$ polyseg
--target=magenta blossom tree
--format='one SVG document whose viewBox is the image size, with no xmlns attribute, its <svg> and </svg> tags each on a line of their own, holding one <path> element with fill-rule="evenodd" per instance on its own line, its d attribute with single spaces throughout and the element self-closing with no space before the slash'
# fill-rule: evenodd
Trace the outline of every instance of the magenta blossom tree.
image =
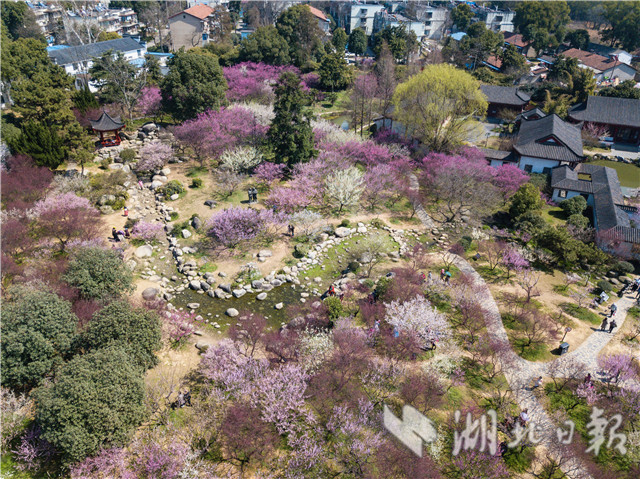
<svg viewBox="0 0 640 479">
<path fill-rule="evenodd" d="M 503 196 L 505 202 L 525 183 L 529 180 L 529 176 L 514 164 L 503 164 L 502 166 L 498 167 L 492 180 L 492 183 L 499 189 Z"/>
<path fill-rule="evenodd" d="M 141 95 L 138 101 L 137 106 L 140 111 L 144 116 L 156 118 L 160 114 L 162 97 L 160 88 L 156 86 L 149 86 L 142 89 Z"/>
<path fill-rule="evenodd" d="M 175 310 L 173 311 L 167 311 L 165 314 L 166 318 L 164 322 L 166 326 L 171 342 L 175 345 L 179 344 L 192 335 L 196 330 L 195 317 L 195 313 L 191 311 L 183 311 Z"/>
<path fill-rule="evenodd" d="M 607 381 L 612 384 L 619 384 L 633 379 L 637 379 L 637 375 L 633 365 L 633 357 L 627 354 L 613 354 L 609 355 L 598 357 L 598 367 L 605 373 Z"/>
<path fill-rule="evenodd" d="M 192 149 L 197 159 L 203 164 L 208 157 L 216 158 L 226 150 L 237 146 L 252 145 L 265 136 L 268 127 L 259 124 L 252 110 L 240 107 L 233 108 L 222 108 L 218 111 L 210 110 L 200 114 L 194 119 L 185 121 L 182 125 L 175 127 L 174 132 L 177 139 L 182 142 L 184 146 Z"/>
<path fill-rule="evenodd" d="M 270 162 L 265 161 L 256 167 L 254 171 L 256 177 L 263 186 L 266 187 L 270 186 L 273 182 L 281 180 L 284 176 L 285 168 L 285 164 L 278 164 Z"/>
<path fill-rule="evenodd" d="M 529 262 L 518 251 L 513 245 L 507 245 L 504 250 L 502 255 L 502 259 L 501 263 L 507 270 L 507 279 L 509 278 L 512 271 L 518 272 L 523 270 L 529 267 Z"/>
<path fill-rule="evenodd" d="M 211 217 L 206 223 L 206 229 L 208 235 L 216 246 L 227 248 L 233 248 L 246 241 L 252 240 L 258 237 L 272 234 L 284 225 L 285 219 L 284 215 L 275 213 L 271 210 L 256 210 L 251 208 L 233 207 L 218 212 Z"/>
<path fill-rule="evenodd" d="M 223 68 L 223 73 L 229 87 L 226 94 L 228 100 L 233 101 L 254 101 L 266 104 L 271 103 L 275 97 L 273 87 L 282 73 L 286 71 L 291 71 L 299 75 L 299 70 L 293 66 L 278 66 L 268 65 L 264 63 L 247 62 L 243 62 L 236 65 Z"/>
</svg>

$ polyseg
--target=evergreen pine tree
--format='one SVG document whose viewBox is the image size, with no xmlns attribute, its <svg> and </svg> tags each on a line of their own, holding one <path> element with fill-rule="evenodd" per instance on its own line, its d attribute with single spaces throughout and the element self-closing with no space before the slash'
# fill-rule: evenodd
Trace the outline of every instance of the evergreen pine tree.
<svg viewBox="0 0 640 479">
<path fill-rule="evenodd" d="M 311 119 L 311 114 L 307 107 L 310 102 L 309 97 L 302 89 L 299 77 L 295 73 L 287 72 L 281 75 L 275 91 L 276 99 L 274 106 L 275 115 L 268 132 L 268 139 L 275 154 L 277 164 L 286 162 L 289 168 L 300 162 L 305 162 L 315 156 L 313 131 L 310 123 Z"/>
</svg>

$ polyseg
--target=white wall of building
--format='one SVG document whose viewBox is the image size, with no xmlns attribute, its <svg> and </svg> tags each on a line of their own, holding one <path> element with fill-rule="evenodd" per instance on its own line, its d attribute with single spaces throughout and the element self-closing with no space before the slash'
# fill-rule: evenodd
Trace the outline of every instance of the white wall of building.
<svg viewBox="0 0 640 479">
<path fill-rule="evenodd" d="M 551 169 L 555 167 L 560 166 L 561 162 L 556 160 L 543 159 L 524 156 L 521 156 L 519 163 L 519 168 L 527 172 L 529 165 L 531 168 L 531 173 L 543 173 L 545 168 Z"/>
<path fill-rule="evenodd" d="M 349 32 L 351 32 L 356 28 L 363 28 L 368 36 L 373 34 L 374 21 L 375 14 L 383 10 L 384 6 L 383 5 L 361 4 L 354 4 L 351 6 L 350 23 L 350 28 Z"/>
</svg>

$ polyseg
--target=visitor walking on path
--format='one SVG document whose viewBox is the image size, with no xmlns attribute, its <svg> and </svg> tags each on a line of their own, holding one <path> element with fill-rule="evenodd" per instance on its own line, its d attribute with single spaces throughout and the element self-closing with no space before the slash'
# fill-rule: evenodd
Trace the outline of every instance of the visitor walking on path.
<svg viewBox="0 0 640 479">
<path fill-rule="evenodd" d="M 143 190 L 144 187 L 143 184 L 142 180 L 140 180 L 138 181 L 139 189 L 142 190 Z"/>
<path fill-rule="evenodd" d="M 540 377 L 536 379 L 533 385 L 533 389 L 535 389 L 541 386 L 542 384 L 543 378 L 541 375 Z"/>
<path fill-rule="evenodd" d="M 612 317 L 616 314 L 617 310 L 617 306 L 614 302 L 614 304 L 611 304 L 610 309 L 610 317 Z"/>
<path fill-rule="evenodd" d="M 129 213 L 129 211 L 127 207 L 125 205 L 123 211 L 123 216 L 126 217 L 128 217 Z"/>
<path fill-rule="evenodd" d="M 288 227 L 288 231 L 289 235 L 293 238 L 294 237 L 294 233 L 295 227 L 294 226 L 290 224 Z"/>
<path fill-rule="evenodd" d="M 116 242 L 120 242 L 120 238 L 119 237 L 118 232 L 115 227 L 112 227 L 112 236 Z"/>
<path fill-rule="evenodd" d="M 248 188 L 247 192 L 248 196 L 248 201 L 250 205 L 252 202 L 253 195 L 252 194 L 252 188 Z"/>
<path fill-rule="evenodd" d="M 617 327 L 617 323 L 616 323 L 615 319 L 612 319 L 609 326 L 609 333 L 611 334 L 614 328 Z"/>
<path fill-rule="evenodd" d="M 600 329 L 603 331 L 605 331 L 607 327 L 608 322 L 608 318 L 605 317 L 601 325 Z"/>
</svg>

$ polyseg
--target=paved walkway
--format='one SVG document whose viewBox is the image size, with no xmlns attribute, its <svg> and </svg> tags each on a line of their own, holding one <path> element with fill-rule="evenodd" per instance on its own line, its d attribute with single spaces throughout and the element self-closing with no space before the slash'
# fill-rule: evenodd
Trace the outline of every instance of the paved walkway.
<svg viewBox="0 0 640 479">
<path fill-rule="evenodd" d="M 527 409 L 532 423 L 536 425 L 537 436 L 542 438 L 541 445 L 558 457 L 563 455 L 564 449 L 556 440 L 556 425 L 550 417 L 530 386 L 538 376 L 548 377 L 550 369 L 556 374 L 569 375 L 572 360 L 576 360 L 584 364 L 593 377 L 598 377 L 597 357 L 604 348 L 620 329 L 624 323 L 628 309 L 633 306 L 634 301 L 631 295 L 627 295 L 616 302 L 618 309 L 615 317 L 618 326 L 613 334 L 596 331 L 575 350 L 547 363 L 536 363 L 523 359 L 514 352 L 510 344 L 499 309 L 485 281 L 475 269 L 464 258 L 457 256 L 454 263 L 461 271 L 473 279 L 473 286 L 480 291 L 483 298 L 482 304 L 485 309 L 485 324 L 490 337 L 502 347 L 498 348 L 501 365 L 507 380 L 521 409 Z M 592 477 L 578 459 L 572 459 L 563 464 L 563 470 L 568 477 L 574 479 L 583 479 Z M 416 207 L 416 213 L 426 227 L 430 229 L 434 226 L 433 221 L 419 203 Z M 412 187 L 417 188 L 417 179 L 414 175 L 410 180 Z"/>
</svg>

